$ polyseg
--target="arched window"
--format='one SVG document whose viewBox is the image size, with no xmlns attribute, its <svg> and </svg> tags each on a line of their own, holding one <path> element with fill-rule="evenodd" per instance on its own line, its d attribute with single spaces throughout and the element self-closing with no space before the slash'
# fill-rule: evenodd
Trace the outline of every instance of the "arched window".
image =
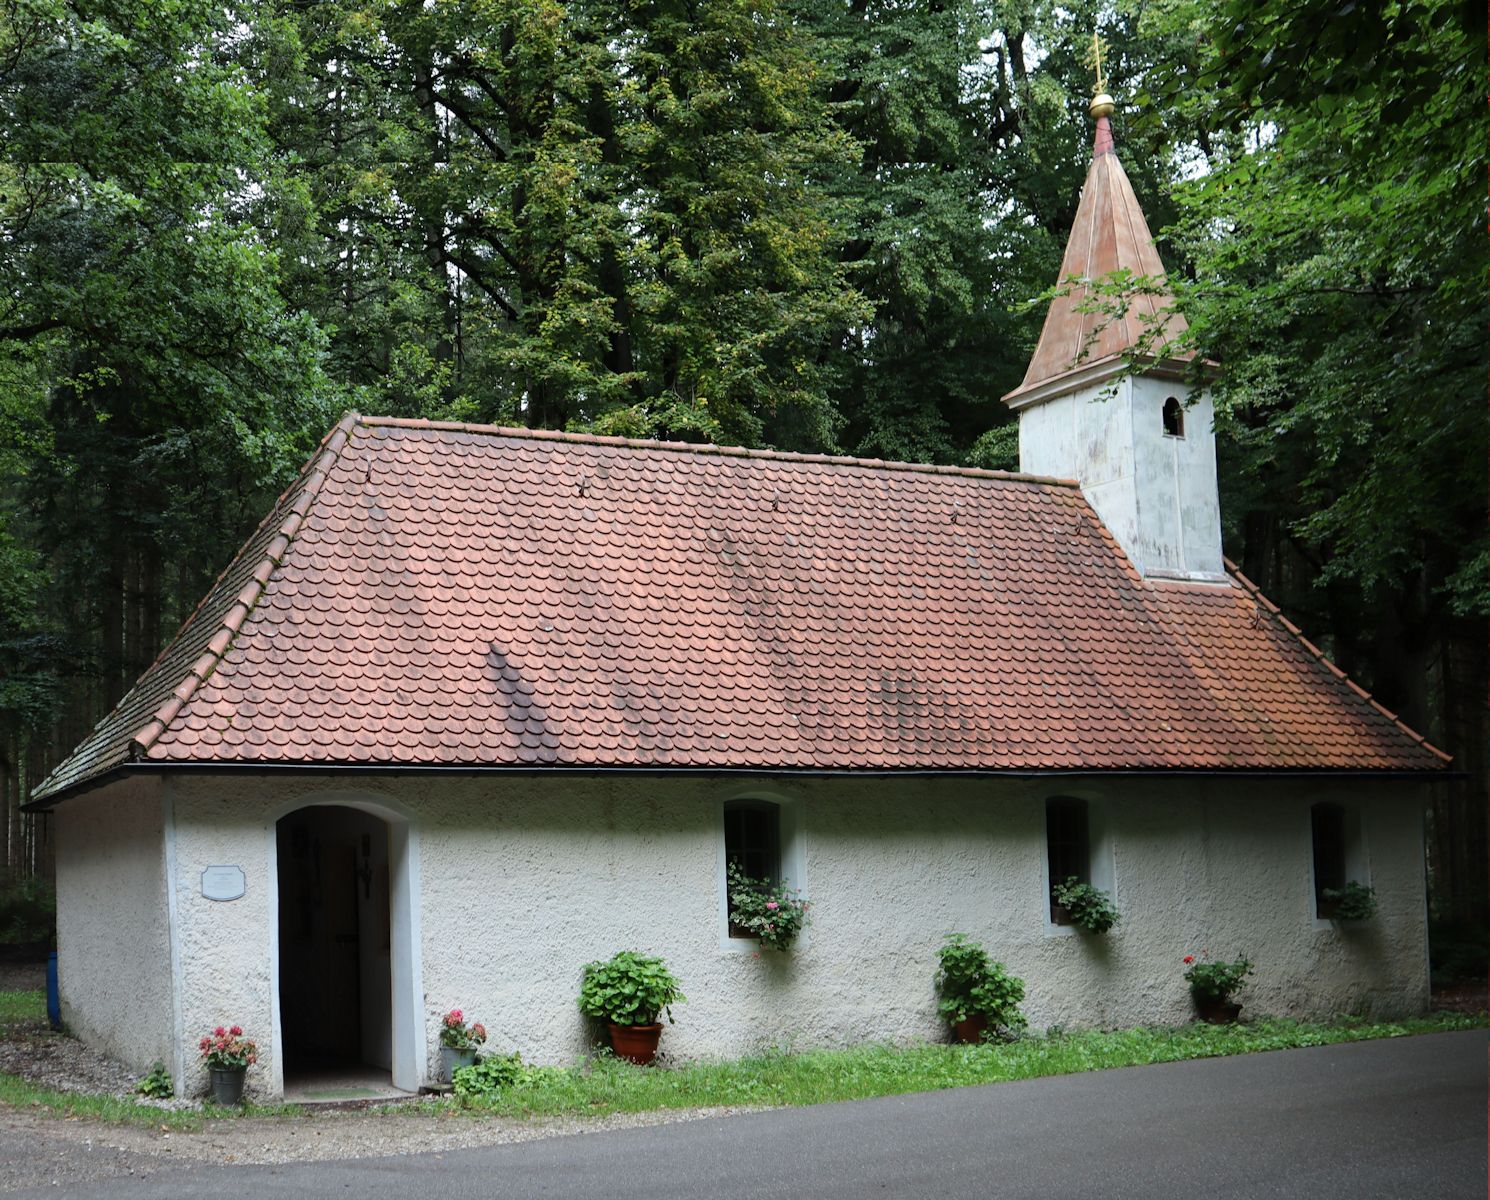
<svg viewBox="0 0 1490 1200">
<path fill-rule="evenodd" d="M 1184 438 L 1184 412 L 1182 404 L 1176 397 L 1170 397 L 1165 400 L 1162 410 L 1162 416 L 1164 433 L 1169 436 Z"/>
</svg>

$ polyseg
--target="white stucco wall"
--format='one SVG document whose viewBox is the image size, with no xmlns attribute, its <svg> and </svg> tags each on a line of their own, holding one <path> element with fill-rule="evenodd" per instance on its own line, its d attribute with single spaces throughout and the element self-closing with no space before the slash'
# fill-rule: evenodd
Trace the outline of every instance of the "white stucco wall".
<svg viewBox="0 0 1490 1200">
<path fill-rule="evenodd" d="M 1192 396 L 1183 383 L 1146 376 L 1124 377 L 1080 388 L 1019 410 L 1020 468 L 1029 473 L 1077 479 L 1086 497 L 1138 570 L 1196 577 L 1221 576 L 1223 569 L 1212 403 L 1208 390 Z M 1173 395 L 1185 404 L 1183 437 L 1168 436 L 1163 432 L 1162 413 L 1165 400 Z"/>
<path fill-rule="evenodd" d="M 59 988 L 64 1025 L 84 1041 L 143 1074 L 157 1058 L 171 1068 L 174 1046 L 168 916 L 164 866 L 164 818 L 159 780 L 134 777 L 68 801 L 55 813 L 58 959 Z"/>
<path fill-rule="evenodd" d="M 1357 1010 L 1383 1016 L 1423 1011 L 1428 999 L 1420 796 L 1411 785 L 1148 779 L 1046 783 L 967 779 L 875 780 L 530 776 L 247 776 L 226 773 L 173 780 L 183 1040 L 227 1019 L 243 1024 L 265 1049 L 256 1086 L 273 1093 L 283 1070 L 274 1041 L 274 822 L 285 810 L 318 799 L 386 801 L 408 816 L 416 901 L 413 924 L 393 918 L 418 951 L 393 986 L 414 988 L 413 1035 L 425 1066 L 434 1060 L 439 1014 L 457 1005 L 488 1024 L 494 1048 L 519 1050 L 533 1062 L 570 1062 L 594 1043 L 574 1003 L 582 964 L 625 947 L 664 954 L 689 997 L 664 1037 L 664 1050 L 681 1057 L 731 1056 L 767 1045 L 806 1046 L 941 1038 L 932 989 L 936 947 L 946 931 L 965 930 L 1027 981 L 1026 1011 L 1035 1027 L 1181 1022 L 1192 1016 L 1180 959 L 1205 948 L 1215 957 L 1251 956 L 1258 972 L 1243 997 L 1248 1014 L 1305 1015 Z M 755 955 L 720 939 L 721 805 L 739 795 L 779 796 L 793 805 L 804 892 L 814 902 L 807 944 L 788 955 Z M 1043 799 L 1052 794 L 1081 795 L 1103 806 L 1102 850 L 1123 922 L 1097 940 L 1048 924 Z M 1313 919 L 1309 803 L 1323 798 L 1355 805 L 1380 915 L 1356 930 Z M 226 905 L 200 897 L 200 870 L 223 862 L 243 865 L 248 893 Z M 117 1011 L 101 1004 L 88 1028 L 102 1030 Z"/>
</svg>

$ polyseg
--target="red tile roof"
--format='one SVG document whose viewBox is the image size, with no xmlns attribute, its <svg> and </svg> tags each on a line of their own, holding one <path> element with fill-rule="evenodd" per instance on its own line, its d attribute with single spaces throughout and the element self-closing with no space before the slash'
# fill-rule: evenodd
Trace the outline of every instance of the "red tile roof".
<svg viewBox="0 0 1490 1200">
<path fill-rule="evenodd" d="M 1162 350 L 1165 343 L 1184 334 L 1188 326 L 1168 295 L 1135 293 L 1122 316 L 1080 310 L 1093 300 L 1086 285 L 1077 283 L 1051 301 L 1037 346 L 1021 385 L 1003 398 L 1013 406 L 1043 385 L 1079 370 L 1088 371 L 1108 362 L 1117 367 L 1129 352 Z M 1129 180 L 1114 149 L 1108 118 L 1099 117 L 1094 152 L 1060 270 L 1059 283 L 1076 278 L 1088 281 L 1101 280 L 1123 269 L 1138 277 L 1161 281 L 1167 274 Z M 1187 350 L 1165 360 L 1173 365 L 1194 358 Z"/>
<path fill-rule="evenodd" d="M 1355 689 L 1250 588 L 1144 581 L 1070 482 L 973 470 L 351 416 L 337 427 L 156 664 L 36 794 L 48 798 L 128 762 L 798 769 L 815 770 L 1436 769 L 1444 758 Z"/>
</svg>

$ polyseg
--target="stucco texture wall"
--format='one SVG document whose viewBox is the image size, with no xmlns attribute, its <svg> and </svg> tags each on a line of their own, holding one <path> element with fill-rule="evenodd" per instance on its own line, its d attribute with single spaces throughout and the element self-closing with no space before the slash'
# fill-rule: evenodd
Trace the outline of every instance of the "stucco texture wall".
<svg viewBox="0 0 1490 1200">
<path fill-rule="evenodd" d="M 70 800 L 55 813 L 58 958 L 59 986 L 64 1024 L 85 1042 L 142 1073 L 158 1058 L 170 1066 L 174 1047 L 168 915 L 164 865 L 164 820 L 158 780 L 136 777 Z"/>
<path fill-rule="evenodd" d="M 664 955 L 689 997 L 664 1035 L 663 1050 L 676 1057 L 729 1057 L 766 1046 L 804 1047 L 942 1038 L 932 987 L 936 946 L 949 930 L 971 933 L 1027 982 L 1026 1012 L 1035 1028 L 1182 1022 L 1193 1016 L 1180 962 L 1186 953 L 1252 957 L 1258 970 L 1242 997 L 1246 1014 L 1309 1015 L 1357 1010 L 1383 1016 L 1422 1011 L 1428 999 L 1420 795 L 1409 785 L 1141 779 L 1048 783 L 960 779 L 751 781 L 732 777 L 388 776 L 338 777 L 218 775 L 174 779 L 175 865 L 184 1039 L 231 1018 L 248 1028 L 266 1050 L 258 1088 L 276 1089 L 274 831 L 276 818 L 297 805 L 357 796 L 407 813 L 417 874 L 417 1039 L 432 1067 L 440 1013 L 457 1006 L 488 1024 L 494 1049 L 518 1049 L 532 1062 L 572 1061 L 596 1043 L 575 1002 L 582 964 L 625 947 Z M 793 808 L 800 883 L 814 907 L 805 942 L 789 954 L 761 954 L 723 937 L 721 820 L 723 800 L 748 794 L 780 798 Z M 1106 830 L 1097 848 L 1124 919 L 1111 934 L 1096 939 L 1048 923 L 1043 800 L 1054 793 L 1088 798 Z M 1314 919 L 1309 805 L 1329 798 L 1356 807 L 1380 915 L 1354 929 Z M 247 893 L 231 904 L 204 900 L 197 884 L 206 865 L 241 864 Z"/>
</svg>

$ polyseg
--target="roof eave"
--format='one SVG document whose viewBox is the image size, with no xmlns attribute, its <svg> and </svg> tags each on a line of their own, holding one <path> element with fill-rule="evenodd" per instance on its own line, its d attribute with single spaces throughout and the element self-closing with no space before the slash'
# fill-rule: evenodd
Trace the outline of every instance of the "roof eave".
<svg viewBox="0 0 1490 1200">
<path fill-rule="evenodd" d="M 1432 768 L 1244 767 L 1108 767 L 1037 768 L 1023 767 L 915 768 L 854 768 L 733 766 L 468 764 L 419 764 L 376 762 L 271 762 L 186 760 L 178 761 L 150 760 L 123 764 L 99 776 L 87 778 L 23 805 L 21 812 L 46 812 L 65 801 L 106 786 L 127 774 L 231 774 L 332 773 L 490 775 L 634 775 L 899 778 L 953 777 L 1034 779 L 1041 778 L 1120 777 L 1296 778 L 1442 782 L 1467 779 L 1468 773 L 1443 766 Z"/>
<path fill-rule="evenodd" d="M 1131 374 L 1181 381 L 1189 379 L 1196 369 L 1194 356 L 1156 357 L 1129 354 L 1125 352 L 1107 356 L 1093 362 L 1083 363 L 1067 371 L 1032 382 L 1025 383 L 1002 397 L 1003 402 L 1015 411 L 1035 405 L 1072 391 L 1100 385 L 1122 376 Z M 1199 368 L 1208 379 L 1215 371 L 1214 365 L 1204 360 Z"/>
</svg>

